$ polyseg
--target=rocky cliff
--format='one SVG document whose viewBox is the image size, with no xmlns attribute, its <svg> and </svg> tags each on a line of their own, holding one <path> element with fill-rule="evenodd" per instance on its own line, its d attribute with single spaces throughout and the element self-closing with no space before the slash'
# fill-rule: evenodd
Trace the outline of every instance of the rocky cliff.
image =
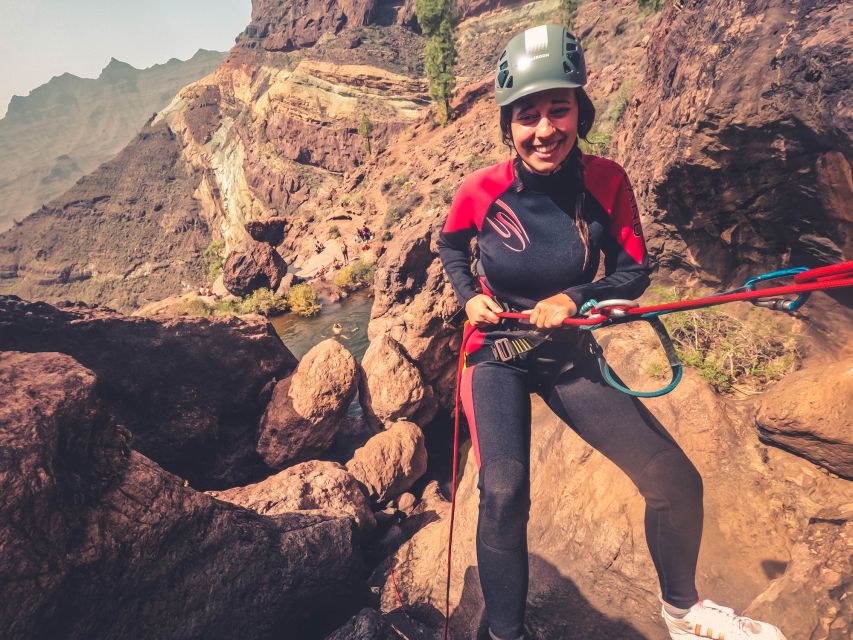
<svg viewBox="0 0 853 640">
<path fill-rule="evenodd" d="M 117 153 L 131 140 L 153 113 L 167 105 L 181 87 L 206 75 L 223 61 L 225 53 L 201 50 L 186 61 L 173 60 L 141 70 L 113 58 L 97 79 L 80 78 L 66 73 L 35 89 L 26 97 L 13 96 L 7 113 L 0 123 L 0 232 L 13 225 L 13 219 L 20 220 L 39 207 L 65 192 L 77 179 L 88 174 Z"/>
</svg>

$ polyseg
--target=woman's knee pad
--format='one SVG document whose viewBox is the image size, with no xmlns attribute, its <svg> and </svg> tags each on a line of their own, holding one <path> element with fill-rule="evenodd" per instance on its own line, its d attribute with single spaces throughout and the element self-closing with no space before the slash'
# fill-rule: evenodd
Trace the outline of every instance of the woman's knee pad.
<svg viewBox="0 0 853 640">
<path fill-rule="evenodd" d="M 646 499 L 648 507 L 657 510 L 668 510 L 670 525 L 677 530 L 692 530 L 701 526 L 703 515 L 703 485 L 701 476 L 695 467 L 680 449 L 670 449 L 655 455 L 646 466 L 636 481 L 639 490 Z"/>
<path fill-rule="evenodd" d="M 478 534 L 483 542 L 495 549 L 514 549 L 525 541 L 530 506 L 528 470 L 522 462 L 512 458 L 497 458 L 487 461 L 480 470 L 478 487 L 480 491 Z"/>
</svg>

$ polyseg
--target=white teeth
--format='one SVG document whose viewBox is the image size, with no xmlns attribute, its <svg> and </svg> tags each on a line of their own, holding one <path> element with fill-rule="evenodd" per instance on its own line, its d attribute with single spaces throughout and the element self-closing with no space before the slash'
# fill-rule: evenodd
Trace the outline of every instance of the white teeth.
<svg viewBox="0 0 853 640">
<path fill-rule="evenodd" d="M 534 150 L 539 153 L 549 153 L 557 147 L 558 143 L 555 142 L 548 145 L 534 145 Z"/>
</svg>

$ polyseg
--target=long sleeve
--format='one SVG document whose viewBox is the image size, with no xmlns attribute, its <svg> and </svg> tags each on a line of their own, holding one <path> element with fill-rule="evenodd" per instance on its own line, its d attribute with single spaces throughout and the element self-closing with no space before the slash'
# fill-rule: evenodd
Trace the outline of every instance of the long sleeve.
<svg viewBox="0 0 853 640">
<path fill-rule="evenodd" d="M 610 299 L 634 299 L 640 296 L 650 283 L 650 269 L 640 221 L 639 211 L 629 179 L 621 168 L 618 175 L 619 184 L 602 204 L 610 215 L 609 232 L 602 245 L 605 262 L 605 276 L 598 281 L 574 286 L 564 291 L 575 303 L 579 309 L 587 300 L 594 299 L 600 301 Z"/>
<path fill-rule="evenodd" d="M 462 307 L 472 298 L 480 293 L 476 279 L 470 270 L 470 240 L 476 235 L 478 230 L 475 221 L 475 209 L 479 200 L 470 180 L 465 180 L 453 200 L 447 218 L 437 241 L 439 256 L 452 287 Z"/>
</svg>

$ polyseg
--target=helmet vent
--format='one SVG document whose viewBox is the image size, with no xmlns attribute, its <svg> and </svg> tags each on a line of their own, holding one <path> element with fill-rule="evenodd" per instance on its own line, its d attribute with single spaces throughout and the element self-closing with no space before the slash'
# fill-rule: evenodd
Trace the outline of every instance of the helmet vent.
<svg viewBox="0 0 853 640">
<path fill-rule="evenodd" d="M 513 78 L 514 77 L 510 76 L 505 86 L 505 88 L 512 88 L 513 84 Z"/>
<path fill-rule="evenodd" d="M 577 51 L 577 44 L 572 42 L 566 42 L 566 51 L 567 53 L 571 53 Z"/>
<path fill-rule="evenodd" d="M 499 58 L 499 62 L 505 59 L 507 55 L 507 53 L 506 48 L 502 53 Z"/>
<path fill-rule="evenodd" d="M 506 70 L 508 67 L 508 61 L 505 61 L 501 63 L 499 69 L 502 70 Z"/>
<path fill-rule="evenodd" d="M 503 88 L 509 75 L 509 73 L 505 68 L 499 72 L 497 79 L 498 86 Z"/>
</svg>

